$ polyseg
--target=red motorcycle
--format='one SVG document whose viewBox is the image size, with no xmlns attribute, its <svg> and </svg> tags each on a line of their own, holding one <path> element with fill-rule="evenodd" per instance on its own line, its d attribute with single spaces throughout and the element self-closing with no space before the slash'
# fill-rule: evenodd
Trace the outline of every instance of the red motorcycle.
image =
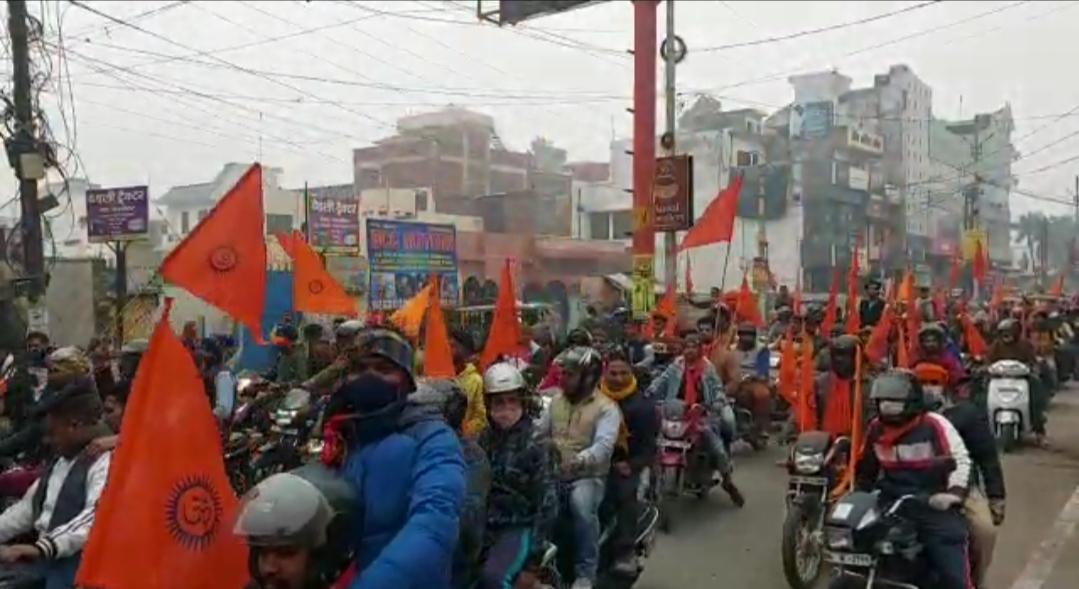
<svg viewBox="0 0 1079 589">
<path fill-rule="evenodd" d="M 21 499 L 41 474 L 43 469 L 37 466 L 26 466 L 14 464 L 0 472 L 0 511 L 5 510 Z"/>
<path fill-rule="evenodd" d="M 659 410 L 661 427 L 658 442 L 657 466 L 653 471 L 654 481 L 651 486 L 656 496 L 656 502 L 660 509 L 660 528 L 666 532 L 670 531 L 672 524 L 671 510 L 667 507 L 671 501 L 688 494 L 703 499 L 715 483 L 713 479 L 714 464 L 702 443 L 701 434 L 705 424 L 706 414 L 704 407 L 696 404 L 688 408 L 682 400 L 670 400 L 663 403 Z"/>
</svg>

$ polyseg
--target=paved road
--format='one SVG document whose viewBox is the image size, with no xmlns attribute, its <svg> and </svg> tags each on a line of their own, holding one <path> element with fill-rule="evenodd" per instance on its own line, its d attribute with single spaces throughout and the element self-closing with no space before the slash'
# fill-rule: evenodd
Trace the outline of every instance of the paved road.
<svg viewBox="0 0 1079 589">
<path fill-rule="evenodd" d="M 685 502 L 672 534 L 660 536 L 639 587 L 643 589 L 711 589 L 719 585 L 729 589 L 786 589 L 779 554 L 786 472 L 774 464 L 785 455 L 783 449 L 771 448 L 761 453 L 741 455 L 737 460 L 737 480 L 747 497 L 747 504 L 741 509 L 734 507 L 722 492 L 717 490 L 703 502 Z M 1079 385 L 1057 395 L 1050 417 L 1049 430 L 1054 443 L 1051 450 L 1028 449 L 1004 458 L 1009 496 L 1008 517 L 1001 531 L 988 585 L 994 589 L 1004 589 L 1010 587 L 1049 534 L 1062 508 L 1079 485 Z M 1074 565 L 1066 576 L 1059 565 L 1049 576 L 1069 579 L 1068 586 L 1045 584 L 1044 589 L 1072 589 L 1079 564 L 1079 538 L 1068 543 Z M 1021 589 L 1039 589 L 1038 584 L 1029 584 Z"/>
</svg>

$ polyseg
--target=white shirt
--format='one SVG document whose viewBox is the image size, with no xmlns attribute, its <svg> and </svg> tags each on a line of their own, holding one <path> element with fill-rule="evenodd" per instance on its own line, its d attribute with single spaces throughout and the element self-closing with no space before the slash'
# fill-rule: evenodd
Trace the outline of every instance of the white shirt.
<svg viewBox="0 0 1079 589">
<path fill-rule="evenodd" d="M 33 502 L 40 480 L 34 482 L 19 502 L 13 505 L 0 515 L 0 545 L 19 535 L 32 530 L 37 532 L 38 538 L 35 544 L 47 558 L 54 559 L 73 555 L 80 551 L 85 544 L 92 526 L 97 502 L 105 486 L 112 453 L 106 451 L 89 466 L 86 485 L 86 500 L 83 510 L 69 522 L 50 530 L 49 525 L 62 487 L 75 462 L 74 459 L 59 458 L 54 466 L 49 479 L 41 512 L 37 520 L 33 521 Z"/>
</svg>

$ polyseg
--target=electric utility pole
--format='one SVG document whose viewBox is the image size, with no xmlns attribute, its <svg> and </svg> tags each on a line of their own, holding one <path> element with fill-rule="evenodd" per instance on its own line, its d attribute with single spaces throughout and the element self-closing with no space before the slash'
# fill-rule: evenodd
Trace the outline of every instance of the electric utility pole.
<svg viewBox="0 0 1079 589">
<path fill-rule="evenodd" d="M 666 14 L 664 50 L 662 54 L 665 67 L 665 131 L 662 142 L 662 147 L 668 152 L 664 155 L 671 156 L 676 155 L 677 96 L 676 91 L 676 67 L 679 59 L 679 52 L 675 50 L 676 44 L 681 40 L 676 40 L 674 0 L 666 0 Z M 666 285 L 677 285 L 677 232 L 672 231 L 664 233 L 664 277 Z"/>
<path fill-rule="evenodd" d="M 29 18 L 26 0 L 8 0 L 9 19 L 8 24 L 13 65 L 13 99 L 17 128 L 13 137 L 7 138 L 5 145 L 9 160 L 19 181 L 19 192 L 21 207 L 20 227 L 23 239 L 23 261 L 28 295 L 32 308 L 44 305 L 45 283 L 45 270 L 40 203 L 38 197 L 38 182 L 44 178 L 44 162 L 35 126 L 35 110 L 31 71 L 29 44 L 30 39 Z"/>
<path fill-rule="evenodd" d="M 981 237 L 980 202 L 983 191 L 983 180 L 980 169 L 982 153 L 981 128 L 982 115 L 976 115 L 974 119 L 974 128 L 973 139 L 971 143 L 971 157 L 974 180 L 964 191 L 964 230 L 970 234 L 976 235 L 979 241 Z M 972 278 L 972 299 L 977 299 L 979 295 L 979 286 L 978 281 Z M 988 244 L 982 244 L 982 255 L 988 260 Z"/>
</svg>

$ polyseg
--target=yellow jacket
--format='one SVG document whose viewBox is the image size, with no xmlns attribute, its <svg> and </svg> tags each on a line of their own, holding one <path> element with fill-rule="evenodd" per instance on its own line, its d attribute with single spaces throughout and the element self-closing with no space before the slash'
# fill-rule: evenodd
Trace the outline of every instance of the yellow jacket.
<svg viewBox="0 0 1079 589">
<path fill-rule="evenodd" d="M 457 375 L 457 382 L 465 393 L 468 401 L 463 427 L 464 433 L 472 436 L 477 435 L 487 427 L 487 419 L 484 401 L 484 391 L 483 378 L 473 364 L 467 364 L 463 370 Z"/>
</svg>

